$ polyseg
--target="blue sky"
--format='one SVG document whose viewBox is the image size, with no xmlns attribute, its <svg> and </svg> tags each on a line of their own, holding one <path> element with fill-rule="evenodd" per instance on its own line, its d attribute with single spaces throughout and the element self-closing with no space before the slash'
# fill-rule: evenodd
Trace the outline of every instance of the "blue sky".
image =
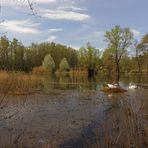
<svg viewBox="0 0 148 148">
<path fill-rule="evenodd" d="M 24 45 L 30 45 L 32 42 L 39 43 L 46 41 L 50 42 L 54 42 L 64 44 L 75 48 L 79 48 L 89 42 L 94 46 L 98 48 L 103 49 L 107 47 L 107 45 L 104 41 L 104 34 L 106 30 L 109 30 L 116 25 L 120 25 L 122 27 L 130 27 L 134 34 L 136 39 L 140 40 L 143 35 L 148 32 L 148 0 L 30 0 L 33 4 L 34 10 L 38 15 L 34 16 L 29 15 L 31 12 L 27 4 L 27 0 L 24 3 L 23 0 L 1 0 L 2 7 L 0 16 L 2 21 L 3 21 L 0 25 L 0 33 L 2 34 L 6 32 L 6 34 L 10 40 L 14 37 L 18 38 Z"/>
</svg>

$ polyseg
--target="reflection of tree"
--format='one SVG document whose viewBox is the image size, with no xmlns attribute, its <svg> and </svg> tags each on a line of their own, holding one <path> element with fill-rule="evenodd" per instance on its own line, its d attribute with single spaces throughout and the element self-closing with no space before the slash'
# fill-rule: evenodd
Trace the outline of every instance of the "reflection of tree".
<svg viewBox="0 0 148 148">
<path fill-rule="evenodd" d="M 59 79 L 59 85 L 61 89 L 67 89 L 69 86 L 69 82 L 70 78 L 67 76 L 60 76 Z"/>
<path fill-rule="evenodd" d="M 88 77 L 89 84 L 88 89 L 92 90 L 96 90 L 97 85 L 96 81 L 96 77 L 90 77 L 89 79 Z"/>
<path fill-rule="evenodd" d="M 49 77 L 45 77 L 41 79 L 41 86 L 45 89 L 43 90 L 47 93 L 50 89 L 54 87 L 53 82 L 52 76 L 47 76 Z"/>
</svg>

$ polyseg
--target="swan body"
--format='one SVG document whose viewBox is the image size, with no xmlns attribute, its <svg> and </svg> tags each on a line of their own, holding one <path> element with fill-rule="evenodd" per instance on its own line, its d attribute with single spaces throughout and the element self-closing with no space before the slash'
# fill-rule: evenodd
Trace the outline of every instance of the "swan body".
<svg viewBox="0 0 148 148">
<path fill-rule="evenodd" d="M 118 88 L 118 85 L 116 84 L 112 85 L 114 84 L 108 84 L 106 85 L 110 88 Z"/>
<path fill-rule="evenodd" d="M 138 87 L 135 85 L 130 84 L 129 87 L 129 89 L 136 89 Z"/>
</svg>

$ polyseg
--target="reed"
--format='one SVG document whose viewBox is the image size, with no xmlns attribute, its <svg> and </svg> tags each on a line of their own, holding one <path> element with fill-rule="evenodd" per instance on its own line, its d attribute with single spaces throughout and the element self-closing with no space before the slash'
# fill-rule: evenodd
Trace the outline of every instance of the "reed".
<svg viewBox="0 0 148 148">
<path fill-rule="evenodd" d="M 1 71 L 0 74 L 0 92 L 1 94 L 22 95 L 29 93 L 29 91 L 33 89 L 34 88 L 38 88 L 40 85 L 43 78 L 39 76 L 33 74 L 17 73 L 11 73 L 3 71 Z"/>
</svg>

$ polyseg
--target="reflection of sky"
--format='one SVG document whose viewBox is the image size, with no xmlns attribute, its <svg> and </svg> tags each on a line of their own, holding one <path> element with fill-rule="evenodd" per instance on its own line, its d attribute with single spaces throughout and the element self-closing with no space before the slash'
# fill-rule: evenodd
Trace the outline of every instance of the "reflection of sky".
<svg viewBox="0 0 148 148">
<path fill-rule="evenodd" d="M 29 0 L 37 3 L 33 5 L 36 13 L 37 11 L 37 15 L 36 17 L 28 15 L 30 11 L 26 4 L 23 4 L 19 2 L 15 4 L 14 0 L 2 0 L 1 20 L 5 20 L 0 26 L 0 32 L 2 33 L 7 32 L 7 36 L 11 39 L 15 37 L 21 40 L 25 45 L 29 45 L 32 42 L 52 41 L 68 45 L 77 48 L 85 44 L 89 41 L 95 46 L 102 49 L 106 47 L 106 44 L 104 42 L 104 32 L 110 29 L 117 24 L 123 27 L 130 27 L 135 35 L 136 38 L 140 39 L 147 31 L 148 20 L 147 19 L 147 11 L 148 1 L 146 0 L 98 0 L 35 0 Z"/>
</svg>

